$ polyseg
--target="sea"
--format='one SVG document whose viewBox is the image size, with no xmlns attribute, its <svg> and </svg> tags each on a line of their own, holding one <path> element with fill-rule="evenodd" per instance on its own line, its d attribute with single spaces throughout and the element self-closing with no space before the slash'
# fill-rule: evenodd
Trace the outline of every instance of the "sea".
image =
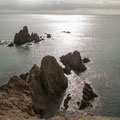
<svg viewBox="0 0 120 120">
<path fill-rule="evenodd" d="M 33 43 L 30 45 L 26 44 L 21 46 L 7 47 L 7 45 L 0 45 L 0 85 L 7 83 L 10 78 L 14 75 L 20 75 L 21 73 L 25 73 L 29 71 L 34 64 L 40 66 L 42 58 L 47 55 L 50 55 L 55 57 L 60 65 L 64 67 L 60 61 L 60 57 L 68 53 L 76 50 L 79 51 L 82 57 L 83 58 L 87 57 L 92 61 L 84 65 L 88 66 L 85 72 L 79 74 L 75 74 L 72 70 L 72 74 L 67 76 L 68 78 L 68 87 L 65 92 L 61 103 L 57 110 L 58 113 L 63 112 L 67 114 L 78 113 L 86 113 L 98 115 L 113 116 L 120 117 L 120 16 L 118 15 L 66 15 L 28 14 L 0 14 L 0 41 L 4 42 L 5 41 L 13 41 L 15 33 L 19 31 L 24 26 L 28 26 L 29 34 L 33 32 L 45 37 L 47 35 L 44 33 L 50 33 L 53 37 L 37 43 Z M 97 93 L 98 97 L 93 101 L 92 100 L 93 107 L 88 108 L 84 110 L 79 110 L 76 103 L 81 100 L 82 96 L 82 90 L 84 86 L 84 82 L 88 83 L 92 86 L 94 91 Z M 69 102 L 69 108 L 65 111 L 62 110 L 64 100 L 69 93 L 72 98 Z M 70 31 L 70 34 L 61 32 L 63 31 Z"/>
</svg>

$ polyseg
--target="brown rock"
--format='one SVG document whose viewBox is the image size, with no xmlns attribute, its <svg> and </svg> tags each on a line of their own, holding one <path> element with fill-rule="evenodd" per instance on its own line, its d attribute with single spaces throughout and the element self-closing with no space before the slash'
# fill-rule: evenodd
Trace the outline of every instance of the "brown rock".
<svg viewBox="0 0 120 120">
<path fill-rule="evenodd" d="M 60 61 L 65 65 L 69 65 L 71 69 L 75 70 L 73 71 L 84 72 L 87 68 L 86 67 L 82 62 L 82 60 L 79 52 L 77 51 L 72 52 L 74 53 L 70 53 L 64 56 L 60 57 Z"/>
<path fill-rule="evenodd" d="M 32 89 L 32 97 L 34 109 L 38 113 L 44 112 L 46 109 L 57 101 L 61 95 L 61 93 L 66 89 L 68 82 L 67 84 L 67 79 L 64 74 L 62 68 L 57 62 L 55 58 L 51 56 L 47 56 L 43 58 L 41 64 L 41 68 L 40 68 L 36 65 L 31 69 L 29 75 L 29 79 L 28 81 Z"/>
<path fill-rule="evenodd" d="M 95 94 L 91 86 L 87 83 L 85 83 L 85 85 L 83 89 L 83 97 L 82 95 L 83 98 L 81 102 L 82 103 L 77 106 L 79 106 L 79 110 L 85 109 L 85 108 L 90 106 L 91 108 L 92 106 L 93 105 L 89 102 L 92 100 L 96 97 L 97 97 L 97 96 L 96 92 Z"/>
<path fill-rule="evenodd" d="M 31 42 L 31 39 L 29 38 L 31 38 L 29 33 L 28 30 L 27 26 L 24 26 L 22 31 L 21 29 L 19 32 L 20 33 L 16 33 L 14 39 L 14 43 L 19 45 L 24 44 L 28 42 Z"/>
<path fill-rule="evenodd" d="M 20 77 L 22 80 L 26 80 L 28 76 L 29 73 L 24 73 L 26 74 L 21 74 Z"/>
</svg>

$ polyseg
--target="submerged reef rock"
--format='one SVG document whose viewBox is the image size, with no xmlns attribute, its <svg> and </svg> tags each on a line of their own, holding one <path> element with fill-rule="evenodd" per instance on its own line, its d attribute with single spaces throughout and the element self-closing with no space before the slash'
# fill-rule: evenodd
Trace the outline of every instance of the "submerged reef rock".
<svg viewBox="0 0 120 120">
<path fill-rule="evenodd" d="M 62 31 L 62 33 L 72 33 L 69 31 Z"/>
<path fill-rule="evenodd" d="M 47 38 L 51 38 L 52 37 L 51 34 L 44 33 L 47 35 Z"/>
<path fill-rule="evenodd" d="M 73 70 L 79 72 L 84 72 L 87 68 L 86 67 L 82 62 L 81 56 L 79 52 L 77 51 L 72 52 L 74 53 L 68 53 L 67 55 L 60 57 L 60 61 L 66 66 L 67 65 Z"/>
<path fill-rule="evenodd" d="M 65 75 L 64 74 L 62 67 L 58 64 L 55 58 L 51 56 L 47 56 L 42 59 L 41 66 L 40 68 L 36 65 L 35 64 L 29 72 L 30 73 L 22 74 L 21 73 L 20 77 L 16 76 L 13 76 L 8 82 L 8 83 L 0 87 L 0 114 L 3 114 L 4 116 L 10 113 L 11 110 L 15 115 L 15 113 L 18 114 L 18 110 L 20 115 L 23 112 L 30 116 L 42 115 L 45 114 L 45 113 L 50 106 L 55 105 L 58 100 L 59 102 L 59 99 L 67 87 L 68 85 L 68 81 Z"/>
<path fill-rule="evenodd" d="M 87 63 L 90 62 L 89 58 L 84 58 L 83 61 L 83 63 Z"/>
<path fill-rule="evenodd" d="M 8 47 L 13 47 L 14 45 L 14 43 L 12 41 L 9 45 L 8 43 Z"/>
<path fill-rule="evenodd" d="M 37 34 L 38 33 L 32 33 L 30 36 L 27 26 L 24 26 L 22 30 L 21 30 L 17 33 L 16 33 L 14 38 L 14 42 L 16 45 L 20 45 L 24 44 L 28 42 L 33 42 L 34 41 L 36 43 L 42 40 L 40 38 Z"/>
<path fill-rule="evenodd" d="M 87 83 L 85 83 L 85 85 L 83 89 L 83 97 L 82 95 L 83 98 L 80 105 L 79 106 L 79 110 L 85 109 L 85 108 L 90 106 L 91 108 L 92 106 L 92 105 L 90 101 L 94 99 L 96 96 L 97 98 L 97 94 L 95 93 L 94 92 L 91 86 Z"/>
</svg>

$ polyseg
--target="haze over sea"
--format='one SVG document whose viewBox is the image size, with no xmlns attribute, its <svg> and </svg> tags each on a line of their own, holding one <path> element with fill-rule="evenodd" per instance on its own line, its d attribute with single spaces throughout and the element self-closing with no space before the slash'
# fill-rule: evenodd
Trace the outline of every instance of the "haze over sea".
<svg viewBox="0 0 120 120">
<path fill-rule="evenodd" d="M 69 82 L 69 86 L 66 91 L 65 96 L 70 93 L 72 95 L 72 99 L 69 104 L 69 108 L 65 113 L 80 112 L 88 112 L 100 115 L 116 116 L 120 117 L 120 16 L 114 15 L 107 16 L 103 15 L 49 15 L 23 14 L 25 15 L 19 14 L 0 14 L 0 41 L 13 41 L 15 33 L 19 31 L 23 26 L 27 25 L 30 32 L 35 32 L 41 35 L 45 35 L 45 33 L 51 33 L 53 38 L 42 41 L 39 43 L 34 43 L 30 46 L 26 45 L 15 47 L 10 48 L 6 45 L 0 46 L 0 85 L 2 85 L 8 81 L 10 77 L 16 74 L 17 75 L 24 73 L 31 69 L 34 64 L 38 64 L 40 67 L 41 60 L 44 56 L 49 55 L 55 56 L 58 62 L 63 66 L 59 61 L 59 57 L 75 50 L 78 50 L 83 58 L 88 56 L 92 62 L 86 64 L 88 69 L 84 73 L 77 75 L 73 72 L 68 76 Z M 77 105 L 76 107 L 76 102 L 81 99 L 82 89 L 84 85 L 84 81 L 85 81 L 91 84 L 98 95 L 97 99 L 94 103 L 94 108 L 89 108 L 83 111 L 79 111 Z M 61 31 L 70 31 L 72 34 L 63 33 Z"/>
</svg>

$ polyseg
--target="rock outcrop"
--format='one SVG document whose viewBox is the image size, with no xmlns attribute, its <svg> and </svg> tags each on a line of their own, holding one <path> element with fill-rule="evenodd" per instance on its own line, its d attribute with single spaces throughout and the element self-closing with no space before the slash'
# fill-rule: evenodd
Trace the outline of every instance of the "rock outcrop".
<svg viewBox="0 0 120 120">
<path fill-rule="evenodd" d="M 14 43 L 12 41 L 9 45 L 8 43 L 8 47 L 13 47 L 14 45 Z"/>
<path fill-rule="evenodd" d="M 68 53 L 67 55 L 60 57 L 60 61 L 66 66 L 67 65 L 73 70 L 79 72 L 84 72 L 87 68 L 86 67 L 82 62 L 81 56 L 79 52 L 77 51 L 72 52 L 74 53 Z"/>
<path fill-rule="evenodd" d="M 24 26 L 22 30 L 21 30 L 17 33 L 16 33 L 14 38 L 14 42 L 16 45 L 20 45 L 24 44 L 28 42 L 33 42 L 34 41 L 36 43 L 42 40 L 37 34 L 38 33 L 32 33 L 30 36 L 27 26 Z"/>
<path fill-rule="evenodd" d="M 55 58 L 50 56 L 47 56 L 43 58 L 41 64 L 41 68 L 37 67 L 36 65 L 32 68 L 30 72 L 30 76 L 28 81 L 31 86 L 32 89 L 33 87 L 32 93 L 33 99 L 32 97 L 34 109 L 37 113 L 39 113 L 42 111 L 45 111 L 47 108 L 48 107 L 54 103 L 60 97 L 62 92 L 67 88 L 67 79 L 64 75 L 63 71 L 61 67 L 57 62 Z M 37 92 L 38 91 L 40 92 Z"/>
<path fill-rule="evenodd" d="M 9 81 L 8 83 L 0 87 L 0 109 L 3 114 L 5 114 L 10 110 L 18 111 L 18 110 L 22 112 L 25 112 L 30 115 L 30 116 L 34 114 L 32 107 L 32 104 L 31 93 L 29 85 L 23 81 L 18 77 L 17 76 L 13 76 Z"/>
<path fill-rule="evenodd" d="M 94 99 L 96 96 L 97 98 L 97 94 L 95 93 L 94 92 L 91 86 L 87 83 L 85 83 L 85 85 L 83 89 L 83 94 L 82 98 L 83 98 L 81 102 L 81 104 L 79 104 L 79 110 L 81 110 L 85 108 L 90 106 L 91 108 L 92 106 L 92 105 L 90 101 Z"/>
<path fill-rule="evenodd" d="M 83 63 L 87 63 L 90 62 L 89 58 L 84 58 L 83 61 Z"/>
<path fill-rule="evenodd" d="M 67 110 L 69 106 L 68 105 L 69 101 L 73 98 L 71 98 L 70 94 L 68 94 L 64 101 L 63 107 L 64 105 L 64 110 Z"/>
<path fill-rule="evenodd" d="M 51 106 L 57 102 L 61 96 L 63 92 L 67 87 L 68 83 L 67 79 L 64 74 L 62 67 L 58 64 L 55 58 L 51 56 L 47 56 L 42 59 L 41 66 L 40 68 L 36 65 L 33 66 L 29 73 L 23 74 L 20 75 L 20 77 L 16 76 L 13 76 L 6 85 L 1 86 L 0 89 L 0 112 L 2 111 L 3 114 L 7 114 L 9 110 L 14 110 L 14 112 L 15 112 L 19 111 L 24 112 L 31 116 L 35 116 L 37 114 L 41 115 L 45 114 L 46 110 Z"/>
<path fill-rule="evenodd" d="M 62 33 L 72 33 L 69 31 L 62 31 Z"/>
<path fill-rule="evenodd" d="M 44 33 L 47 35 L 47 38 L 51 38 L 52 37 L 51 34 Z"/>
</svg>

